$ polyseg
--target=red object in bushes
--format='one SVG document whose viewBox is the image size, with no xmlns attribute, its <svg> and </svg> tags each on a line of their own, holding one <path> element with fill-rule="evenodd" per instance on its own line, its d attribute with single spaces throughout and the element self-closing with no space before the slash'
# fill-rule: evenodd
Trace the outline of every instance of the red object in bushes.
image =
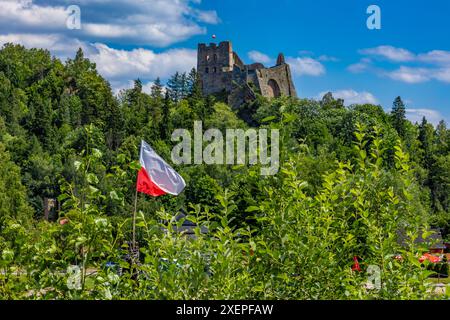
<svg viewBox="0 0 450 320">
<path fill-rule="evenodd" d="M 437 256 L 433 255 L 429 253 L 425 253 L 424 255 L 419 258 L 419 262 L 422 263 L 427 260 L 432 263 L 437 263 L 441 262 L 441 258 Z"/>
<path fill-rule="evenodd" d="M 353 257 L 354 263 L 352 267 L 352 271 L 356 271 L 360 272 L 361 270 L 358 259 L 358 257 L 356 256 Z"/>
<path fill-rule="evenodd" d="M 64 218 L 60 220 L 59 223 L 60 225 L 64 225 L 70 222 L 69 221 L 67 218 Z"/>
</svg>

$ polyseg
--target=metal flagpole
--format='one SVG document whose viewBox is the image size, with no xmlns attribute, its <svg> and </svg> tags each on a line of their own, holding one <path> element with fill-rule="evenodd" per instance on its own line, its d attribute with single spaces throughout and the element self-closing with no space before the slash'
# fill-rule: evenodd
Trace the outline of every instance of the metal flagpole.
<svg viewBox="0 0 450 320">
<path fill-rule="evenodd" d="M 133 250 L 137 249 L 136 248 L 136 217 L 137 207 L 137 203 L 138 191 L 136 186 L 135 197 L 135 199 L 133 217 L 133 221 L 132 242 Z"/>
</svg>

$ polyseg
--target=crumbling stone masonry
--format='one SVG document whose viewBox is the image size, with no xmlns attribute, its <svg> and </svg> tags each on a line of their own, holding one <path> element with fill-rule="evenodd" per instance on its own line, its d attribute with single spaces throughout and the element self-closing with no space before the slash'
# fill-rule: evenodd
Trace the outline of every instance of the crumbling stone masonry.
<svg viewBox="0 0 450 320">
<path fill-rule="evenodd" d="M 233 51 L 231 42 L 227 41 L 218 44 L 212 43 L 208 46 L 205 44 L 198 44 L 198 59 L 197 68 L 202 88 L 203 94 L 208 95 L 222 93 L 226 93 L 228 97 L 228 103 L 235 108 L 239 107 L 242 103 L 250 101 L 256 98 L 256 92 L 268 98 L 283 96 L 281 95 L 297 97 L 291 74 L 290 67 L 285 61 L 284 55 L 281 52 L 277 60 L 276 66 L 266 68 L 262 63 L 256 63 L 249 65 L 245 65 L 236 53 Z"/>
</svg>

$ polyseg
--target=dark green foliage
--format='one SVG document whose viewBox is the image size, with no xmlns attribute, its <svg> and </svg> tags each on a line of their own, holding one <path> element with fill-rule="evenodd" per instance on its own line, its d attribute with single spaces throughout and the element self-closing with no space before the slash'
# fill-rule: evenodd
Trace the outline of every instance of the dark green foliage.
<svg viewBox="0 0 450 320">
<path fill-rule="evenodd" d="M 4 221 L 8 218 L 27 224 L 31 223 L 32 212 L 27 202 L 26 195 L 26 190 L 21 182 L 21 177 L 19 168 L 14 163 L 10 161 L 9 154 L 5 149 L 3 144 L 0 141 L 0 222 L 0 231 L 3 227 Z"/>
<path fill-rule="evenodd" d="M 381 106 L 366 104 L 347 107 L 329 93 L 320 101 L 284 97 L 268 100 L 262 96 L 234 111 L 225 103 L 226 95 L 203 97 L 195 68 L 189 73 L 175 73 L 165 87 L 159 78 L 155 80 L 149 93 L 144 92 L 142 83 L 138 78 L 133 87 L 114 96 L 110 86 L 80 49 L 74 58 L 62 63 L 45 51 L 7 44 L 0 51 L 0 265 L 7 274 L 18 264 L 29 272 L 23 282 L 13 283 L 0 273 L 0 298 L 22 298 L 26 288 L 40 289 L 50 287 L 56 289 L 43 294 L 45 298 L 190 298 L 266 298 L 270 299 L 357 298 L 427 298 L 426 275 L 417 262 L 418 247 L 399 247 L 396 237 L 398 229 L 407 229 L 412 237 L 429 222 L 448 231 L 450 224 L 450 132 L 443 121 L 435 128 L 424 119 L 420 125 L 414 124 L 405 119 L 405 107 L 399 96 L 395 101 L 392 113 L 388 115 Z M 280 173 L 270 177 L 259 176 L 260 166 L 204 165 L 186 165 L 174 167 L 187 181 L 187 189 L 178 197 L 165 196 L 155 199 L 140 194 L 137 200 L 138 218 L 138 237 L 144 258 L 142 271 L 149 276 L 136 284 L 128 276 L 118 277 L 103 268 L 107 261 L 122 263 L 117 254 L 130 235 L 140 140 L 145 138 L 163 158 L 170 160 L 172 147 L 171 135 L 174 129 L 185 128 L 192 133 L 193 121 L 203 120 L 203 129 L 270 128 L 280 130 Z M 364 289 L 364 277 L 349 272 L 353 256 L 363 257 L 365 265 L 374 264 L 383 268 L 385 288 L 377 293 Z M 68 290 L 64 273 L 50 276 L 50 271 L 63 270 L 73 264 L 99 269 L 91 290 L 83 274 L 83 291 Z M 206 236 L 197 233 L 198 241 L 187 242 L 167 223 L 181 212 L 210 231 Z M 62 226 L 42 221 L 44 198 L 57 198 L 61 206 L 60 218 L 70 219 L 70 224 Z M 167 273 L 160 273 L 161 259 L 176 259 L 183 269 L 164 261 Z M 405 256 L 405 264 L 393 261 L 392 256 L 399 253 Z M 206 266 L 214 272 L 205 276 Z M 21 226 L 16 221 L 29 222 Z"/>
<path fill-rule="evenodd" d="M 393 127 L 395 128 L 398 133 L 400 137 L 404 138 L 406 133 L 406 127 L 405 129 L 406 121 L 406 109 L 401 97 L 397 97 L 394 102 L 391 114 Z"/>
</svg>

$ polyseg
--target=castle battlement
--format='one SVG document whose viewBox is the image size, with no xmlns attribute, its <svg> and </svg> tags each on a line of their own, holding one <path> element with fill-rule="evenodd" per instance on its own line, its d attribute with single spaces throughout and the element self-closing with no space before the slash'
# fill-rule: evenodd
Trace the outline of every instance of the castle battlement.
<svg viewBox="0 0 450 320">
<path fill-rule="evenodd" d="M 237 53 L 234 52 L 230 41 L 225 41 L 218 44 L 214 43 L 198 45 L 197 69 L 201 83 L 203 94 L 208 95 L 220 93 L 227 93 L 229 98 L 229 104 L 234 107 L 238 107 L 243 103 L 254 98 L 257 93 L 269 98 L 278 97 L 283 95 L 288 96 L 296 96 L 296 90 L 293 82 L 289 65 L 285 61 L 283 53 L 279 55 L 275 66 L 267 68 L 261 63 L 256 63 L 249 65 L 245 65 L 239 57 Z"/>
</svg>

